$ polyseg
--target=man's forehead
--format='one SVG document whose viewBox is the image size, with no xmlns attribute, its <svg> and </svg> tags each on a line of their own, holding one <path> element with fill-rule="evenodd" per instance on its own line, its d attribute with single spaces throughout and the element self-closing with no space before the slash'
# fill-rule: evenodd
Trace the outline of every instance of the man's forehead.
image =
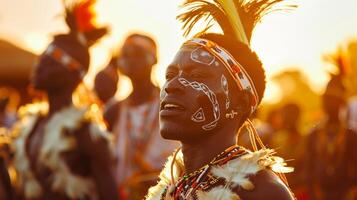
<svg viewBox="0 0 357 200">
<path fill-rule="evenodd" d="M 140 47 L 148 51 L 152 52 L 156 52 L 156 48 L 155 44 L 154 44 L 148 39 L 143 37 L 137 36 L 135 37 L 131 37 L 129 38 L 124 42 L 124 46 L 131 45 Z"/>
<path fill-rule="evenodd" d="M 215 58 L 216 57 L 203 47 L 198 46 L 194 45 L 185 45 L 180 48 L 175 57 L 173 63 L 174 64 L 178 65 L 189 64 L 197 66 L 207 67 L 216 66 L 216 67 L 220 65 L 219 61 Z"/>
<path fill-rule="evenodd" d="M 122 51 L 128 52 L 130 53 L 138 51 L 146 51 L 142 46 L 135 44 L 126 44 L 122 47 Z"/>
</svg>

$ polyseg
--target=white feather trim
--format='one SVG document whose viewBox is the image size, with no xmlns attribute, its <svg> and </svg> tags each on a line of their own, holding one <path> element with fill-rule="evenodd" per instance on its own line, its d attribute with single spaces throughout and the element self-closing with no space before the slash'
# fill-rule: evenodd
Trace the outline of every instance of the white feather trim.
<svg viewBox="0 0 357 200">
<path fill-rule="evenodd" d="M 96 199 L 95 184 L 91 178 L 86 178 L 75 175 L 71 172 L 66 163 L 61 156 L 62 152 L 68 151 L 76 147 L 76 138 L 72 135 L 65 135 L 63 131 L 66 130 L 71 133 L 79 127 L 86 117 L 87 109 L 78 109 L 74 107 L 69 107 L 54 114 L 45 126 L 45 133 L 43 142 L 39 156 L 39 163 L 51 169 L 53 174 L 52 190 L 62 192 L 74 199 L 79 199 L 86 196 L 90 196 L 92 199 Z M 19 174 L 20 184 L 24 184 L 25 196 L 29 198 L 41 197 L 42 190 L 39 184 L 31 172 L 25 150 L 25 141 L 29 134 L 32 130 L 40 112 L 34 113 L 32 109 L 28 116 L 25 116 L 20 122 L 17 129 L 18 139 L 15 140 L 16 151 L 14 165 Z M 90 125 L 90 135 L 93 140 L 97 140 L 99 138 L 103 138 L 107 139 L 109 134 L 92 123 Z"/>
<path fill-rule="evenodd" d="M 169 187 L 171 184 L 171 164 L 173 160 L 174 155 L 173 155 L 168 158 L 163 170 L 161 172 L 159 176 L 159 181 L 157 185 L 150 188 L 146 197 L 146 200 L 159 200 L 166 187 Z M 184 170 L 183 157 L 183 155 L 181 151 L 179 151 L 176 156 L 176 160 L 174 165 L 173 168 L 173 177 L 176 182 L 179 179 L 181 175 Z M 165 200 L 169 200 L 174 199 L 167 195 L 165 199 Z"/>
<path fill-rule="evenodd" d="M 292 169 L 284 166 L 286 165 L 282 158 L 272 156 L 275 152 L 270 149 L 262 149 L 255 152 L 248 151 L 248 153 L 240 157 L 230 161 L 224 165 L 212 167 L 210 171 L 214 176 L 225 179 L 228 184 L 233 184 L 233 186 L 239 186 L 246 190 L 250 190 L 254 189 L 253 183 L 249 180 L 249 176 L 255 174 L 264 169 L 269 168 L 275 169 L 273 167 L 281 169 L 286 172 Z M 160 180 L 158 184 L 150 189 L 146 198 L 148 200 L 159 200 L 166 187 L 171 184 L 171 180 L 170 169 L 173 156 L 170 156 L 159 176 Z M 228 200 L 235 199 L 239 200 L 240 199 L 236 194 L 232 193 L 230 189 L 222 187 L 216 187 L 207 192 L 197 191 L 197 195 L 199 195 L 199 199 L 206 199 L 204 200 L 217 199 Z M 173 177 L 176 182 L 178 180 L 184 171 L 183 155 L 181 150 L 177 155 L 174 165 Z M 169 200 L 171 198 L 166 197 L 165 200 Z M 223 196 L 216 196 L 221 195 Z"/>
<path fill-rule="evenodd" d="M 12 131 L 12 133 L 15 137 L 19 137 L 13 143 L 15 153 L 13 163 L 14 167 L 18 173 L 17 179 L 18 183 L 19 189 L 24 191 L 24 195 L 29 198 L 34 198 L 40 196 L 42 193 L 42 189 L 40 185 L 34 177 L 34 175 L 30 169 L 30 165 L 26 155 L 25 149 L 25 145 L 26 139 L 31 132 L 38 118 L 37 116 L 31 114 L 25 118 L 21 119 L 18 123 L 16 123 Z"/>
</svg>

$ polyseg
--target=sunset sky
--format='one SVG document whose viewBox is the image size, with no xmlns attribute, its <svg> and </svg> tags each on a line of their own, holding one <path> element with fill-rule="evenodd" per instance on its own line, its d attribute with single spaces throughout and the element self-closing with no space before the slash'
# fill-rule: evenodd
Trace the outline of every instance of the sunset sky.
<svg viewBox="0 0 357 200">
<path fill-rule="evenodd" d="M 294 11 L 273 14 L 265 18 L 257 28 L 253 36 L 252 47 L 258 54 L 263 62 L 269 77 L 285 69 L 293 68 L 302 70 L 307 76 L 316 90 L 320 92 L 327 79 L 327 72 L 328 68 L 322 59 L 322 55 L 333 52 L 339 45 L 344 45 L 348 41 L 357 37 L 357 0 L 296 0 L 291 2 L 296 2 L 300 7 Z M 92 51 L 92 65 L 91 72 L 86 81 L 90 84 L 95 72 L 104 67 L 110 56 L 120 45 L 125 36 L 136 31 L 147 33 L 155 38 L 159 46 L 159 61 L 154 76 L 160 85 L 164 82 L 164 70 L 172 59 L 183 40 L 180 29 L 181 25 L 175 20 L 175 16 L 179 13 L 178 6 L 183 0 L 98 0 L 97 7 L 100 23 L 105 24 L 111 27 L 111 34 L 100 42 Z M 22 47 L 36 53 L 41 53 L 50 41 L 53 34 L 66 31 L 66 27 L 61 17 L 63 8 L 60 0 L 0 0 L 0 38 L 9 40 Z M 269 83 L 265 101 L 274 101 L 280 96 L 276 86 Z M 128 88 L 127 83 L 124 79 L 123 88 L 120 93 L 121 97 L 127 94 Z"/>
</svg>

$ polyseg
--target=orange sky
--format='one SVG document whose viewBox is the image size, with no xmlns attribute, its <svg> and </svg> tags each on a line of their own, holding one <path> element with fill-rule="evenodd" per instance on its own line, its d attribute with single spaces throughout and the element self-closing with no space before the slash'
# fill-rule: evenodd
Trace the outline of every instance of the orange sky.
<svg viewBox="0 0 357 200">
<path fill-rule="evenodd" d="M 327 80 L 326 72 L 327 68 L 320 58 L 322 54 L 334 51 L 337 45 L 342 44 L 353 38 L 357 38 L 357 15 L 355 11 L 357 7 L 357 0 L 296 0 L 301 7 L 292 12 L 269 15 L 257 28 L 253 37 L 252 46 L 257 52 L 264 64 L 269 77 L 287 68 L 296 68 L 305 72 L 318 92 Z M 148 33 L 155 38 L 159 45 L 159 61 L 154 76 L 158 80 L 159 84 L 163 83 L 165 69 L 184 39 L 181 35 L 180 24 L 176 22 L 175 17 L 178 12 L 178 5 L 183 0 L 129 0 L 125 1 L 117 0 L 98 0 L 97 9 L 99 13 L 100 21 L 111 26 L 113 32 L 92 50 L 92 70 L 86 81 L 90 83 L 96 70 L 104 66 L 110 55 L 119 45 L 123 38 L 131 32 L 138 31 Z M 0 0 L 0 38 L 8 39 L 36 53 L 43 51 L 54 33 L 65 31 L 66 29 L 61 17 L 62 8 L 61 0 Z M 265 101 L 275 101 L 279 96 L 279 92 L 273 84 L 268 84 Z M 120 96 L 127 94 L 128 83 L 124 81 Z"/>
</svg>

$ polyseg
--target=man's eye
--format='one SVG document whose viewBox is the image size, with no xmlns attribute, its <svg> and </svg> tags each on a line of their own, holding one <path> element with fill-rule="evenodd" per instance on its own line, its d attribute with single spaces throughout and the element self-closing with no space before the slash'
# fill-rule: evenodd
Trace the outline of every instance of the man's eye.
<svg viewBox="0 0 357 200">
<path fill-rule="evenodd" d="M 205 78 L 205 75 L 201 73 L 193 73 L 189 76 L 192 78 L 198 79 L 203 78 Z"/>
</svg>

